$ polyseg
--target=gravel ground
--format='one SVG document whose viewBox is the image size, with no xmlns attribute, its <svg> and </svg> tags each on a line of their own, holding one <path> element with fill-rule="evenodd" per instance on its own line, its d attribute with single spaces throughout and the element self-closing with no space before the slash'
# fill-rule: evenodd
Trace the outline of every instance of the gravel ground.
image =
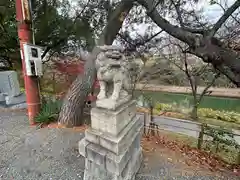
<svg viewBox="0 0 240 180">
<path fill-rule="evenodd" d="M 0 120 L 0 141 L 1 145 L 0 152 L 0 179 L 6 180 L 15 179 L 19 180 L 50 179 L 59 179 L 67 180 L 82 179 L 84 164 L 84 159 L 78 156 L 77 142 L 84 136 L 81 133 L 68 130 L 58 129 L 48 129 L 46 128 L 37 130 L 28 126 L 28 122 L 25 115 L 22 113 L 1 113 Z"/>
<path fill-rule="evenodd" d="M 36 127 L 29 127 L 27 119 L 23 112 L 0 112 L 0 180 L 68 180 L 83 179 L 84 163 L 84 159 L 79 155 L 77 143 L 84 135 L 80 132 L 74 131 L 70 129 L 51 129 L 45 128 L 36 130 Z M 170 163 L 163 157 L 158 157 L 157 162 L 155 157 L 151 158 L 148 154 L 145 154 L 145 160 L 135 180 L 148 180 L 171 179 L 193 179 L 191 180 L 203 179 L 207 180 L 214 179 L 214 177 L 200 176 L 195 173 L 191 176 L 183 175 L 175 170 L 180 166 L 178 164 Z M 229 179 L 226 176 L 222 179 Z M 238 178 L 231 177 L 230 179 L 236 179 Z"/>
</svg>

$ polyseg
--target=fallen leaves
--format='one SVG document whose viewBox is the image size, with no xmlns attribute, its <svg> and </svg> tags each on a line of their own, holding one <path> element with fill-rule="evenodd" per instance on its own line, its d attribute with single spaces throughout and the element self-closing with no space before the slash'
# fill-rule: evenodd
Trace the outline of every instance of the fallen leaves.
<svg viewBox="0 0 240 180">
<path fill-rule="evenodd" d="M 213 172 L 218 171 L 230 172 L 234 174 L 235 175 L 240 176 L 240 165 L 233 165 L 229 164 L 220 158 L 208 152 L 203 151 L 196 148 L 191 147 L 182 143 L 178 141 L 173 140 L 169 140 L 168 138 L 163 135 L 163 136 L 159 135 L 161 136 L 144 136 L 142 140 L 143 148 L 144 152 L 155 152 L 159 151 L 163 148 L 167 148 L 173 152 L 180 154 L 184 159 L 184 163 L 189 166 L 201 166 L 208 169 Z M 173 157 L 167 157 L 167 161 L 172 162 L 173 161 Z"/>
<path fill-rule="evenodd" d="M 2 107 L 0 107 L 0 112 L 26 112 L 26 116 L 27 114 L 27 109 L 25 108 L 21 108 L 17 109 L 19 108 L 13 109 Z"/>
<path fill-rule="evenodd" d="M 52 122 L 54 123 L 46 124 L 41 124 L 41 127 L 39 128 L 54 128 L 63 129 L 67 129 L 72 131 L 83 132 L 88 128 L 89 128 L 89 126 L 84 124 L 85 125 L 80 126 L 76 126 L 71 128 L 66 127 L 66 126 L 61 124 L 57 122 Z"/>
</svg>

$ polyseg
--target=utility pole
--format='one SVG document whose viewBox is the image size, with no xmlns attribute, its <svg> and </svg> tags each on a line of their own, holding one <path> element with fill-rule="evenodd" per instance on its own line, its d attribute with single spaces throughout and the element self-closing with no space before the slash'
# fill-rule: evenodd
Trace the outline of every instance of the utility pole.
<svg viewBox="0 0 240 180">
<path fill-rule="evenodd" d="M 41 103 L 40 99 L 40 95 L 39 80 L 37 76 L 28 76 L 26 73 L 26 69 L 24 55 L 24 51 L 23 44 L 26 43 L 32 43 L 32 32 L 31 27 L 32 19 L 31 15 L 30 8 L 29 0 L 16 0 L 16 17 L 18 29 L 18 34 L 20 45 L 20 49 L 22 64 L 22 69 L 24 80 L 26 96 L 26 100 L 28 108 L 28 116 L 30 125 L 34 125 L 35 123 L 34 119 L 38 114 L 40 111 Z"/>
</svg>

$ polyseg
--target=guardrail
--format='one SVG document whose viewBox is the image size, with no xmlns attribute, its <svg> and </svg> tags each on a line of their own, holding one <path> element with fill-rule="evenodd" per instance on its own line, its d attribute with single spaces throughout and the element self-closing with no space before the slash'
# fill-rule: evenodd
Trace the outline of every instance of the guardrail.
<svg viewBox="0 0 240 180">
<path fill-rule="evenodd" d="M 147 126 L 148 125 L 151 123 L 153 123 L 157 125 L 164 130 L 167 130 L 185 135 L 186 135 L 194 137 L 194 138 L 198 138 L 198 135 L 194 136 L 191 134 L 193 133 L 189 133 L 186 131 L 196 132 L 197 134 L 201 132 L 201 126 L 202 124 L 200 123 L 187 120 L 180 119 L 167 117 L 165 116 L 159 116 L 153 115 L 151 118 L 151 113 L 148 113 L 144 112 L 146 113 L 138 113 L 143 116 L 144 124 L 145 125 Z M 240 131 L 238 130 L 230 129 L 226 129 L 233 132 L 231 133 L 235 138 L 239 145 L 240 143 Z M 218 128 L 220 127 L 208 124 L 206 125 L 213 128 Z"/>
<path fill-rule="evenodd" d="M 240 162 L 240 131 L 236 130 L 228 129 L 223 129 L 219 127 L 211 125 L 204 124 L 180 119 L 172 118 L 161 116 L 154 116 L 150 113 L 138 113 L 143 116 L 144 126 L 144 134 L 151 135 L 157 135 L 161 134 L 160 130 L 164 130 L 171 131 L 175 133 L 181 134 L 189 136 L 196 138 L 197 144 L 198 149 L 214 149 L 215 153 L 218 153 L 224 151 L 228 153 L 229 149 L 225 147 L 232 147 L 231 151 L 236 157 L 236 162 L 239 166 Z"/>
</svg>

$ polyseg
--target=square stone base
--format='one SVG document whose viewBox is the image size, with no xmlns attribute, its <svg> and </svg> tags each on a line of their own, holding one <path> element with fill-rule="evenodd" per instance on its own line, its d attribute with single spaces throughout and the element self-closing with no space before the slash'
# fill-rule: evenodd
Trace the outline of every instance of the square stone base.
<svg viewBox="0 0 240 180">
<path fill-rule="evenodd" d="M 124 129 L 135 116 L 136 114 L 136 100 L 132 100 L 119 107 L 114 111 L 109 110 L 101 108 L 97 108 L 97 107 L 91 109 L 91 128 L 99 132 L 100 132 L 111 135 L 116 136 Z"/>
<path fill-rule="evenodd" d="M 117 101 L 109 99 L 108 98 L 99 100 L 96 101 L 96 105 L 97 107 L 111 110 L 116 110 L 118 107 L 127 102 L 131 100 L 130 99 L 133 97 L 131 95 L 127 95 L 127 96 L 119 98 Z"/>
<path fill-rule="evenodd" d="M 118 155 L 99 145 L 88 142 L 85 138 L 80 141 L 79 144 L 79 151 L 81 155 L 85 157 L 87 161 L 92 162 L 95 164 L 105 168 L 107 170 L 106 171 L 119 175 L 123 172 L 125 167 L 126 167 L 128 161 L 139 151 L 141 151 L 141 144 L 140 146 L 141 135 L 142 134 L 138 133 L 134 136 L 133 140 L 129 146 L 125 147 L 125 151 Z M 87 164 L 85 164 L 85 168 L 87 168 Z"/>
<path fill-rule="evenodd" d="M 119 175 L 112 173 L 108 171 L 103 167 L 92 162 L 87 160 L 86 161 L 85 163 L 87 164 L 84 171 L 84 180 L 135 180 L 136 173 L 137 173 L 140 168 L 143 158 L 141 149 L 138 152 L 133 155 L 127 163 L 125 168 L 123 172 Z"/>
<path fill-rule="evenodd" d="M 116 155 L 106 150 L 105 149 L 91 143 L 86 143 L 86 141 L 82 140 L 81 143 L 86 145 L 85 163 L 84 180 L 133 180 L 141 165 L 143 157 L 142 156 L 142 150 L 140 144 L 140 137 L 142 137 L 138 135 L 135 139 L 131 146 L 128 149 L 128 150 L 120 155 Z"/>
<path fill-rule="evenodd" d="M 85 139 L 86 141 L 94 144 L 98 144 L 102 147 L 106 148 L 107 150 L 112 152 L 118 155 L 125 151 L 131 144 L 134 140 L 134 139 L 138 134 L 142 134 L 143 124 L 140 120 L 140 117 L 136 117 L 136 115 L 125 128 L 116 136 L 112 136 L 95 130 L 91 128 L 87 129 L 85 132 Z"/>
<path fill-rule="evenodd" d="M 94 133 L 90 130 L 86 130 L 86 137 L 79 142 L 79 153 L 85 157 L 85 171 L 84 180 L 132 180 L 139 169 L 142 161 L 142 153 L 141 144 L 142 128 L 143 124 L 141 122 L 138 118 L 134 118 L 134 120 L 128 124 L 126 128 L 116 137 L 105 136 L 100 134 Z"/>
<path fill-rule="evenodd" d="M 97 102 L 97 107 L 91 109 L 91 127 L 85 131 L 85 138 L 79 142 L 79 153 L 85 157 L 85 167 L 84 180 L 133 180 L 141 165 L 142 157 L 141 141 L 143 125 L 138 116 L 136 116 L 136 100 L 130 100 L 130 96 L 118 102 L 110 102 L 103 100 Z M 115 107 L 112 109 L 108 108 L 110 107 Z"/>
<path fill-rule="evenodd" d="M 23 93 L 17 96 L 6 96 L 5 99 L 7 105 L 14 105 L 26 102 L 26 95 Z"/>
</svg>

